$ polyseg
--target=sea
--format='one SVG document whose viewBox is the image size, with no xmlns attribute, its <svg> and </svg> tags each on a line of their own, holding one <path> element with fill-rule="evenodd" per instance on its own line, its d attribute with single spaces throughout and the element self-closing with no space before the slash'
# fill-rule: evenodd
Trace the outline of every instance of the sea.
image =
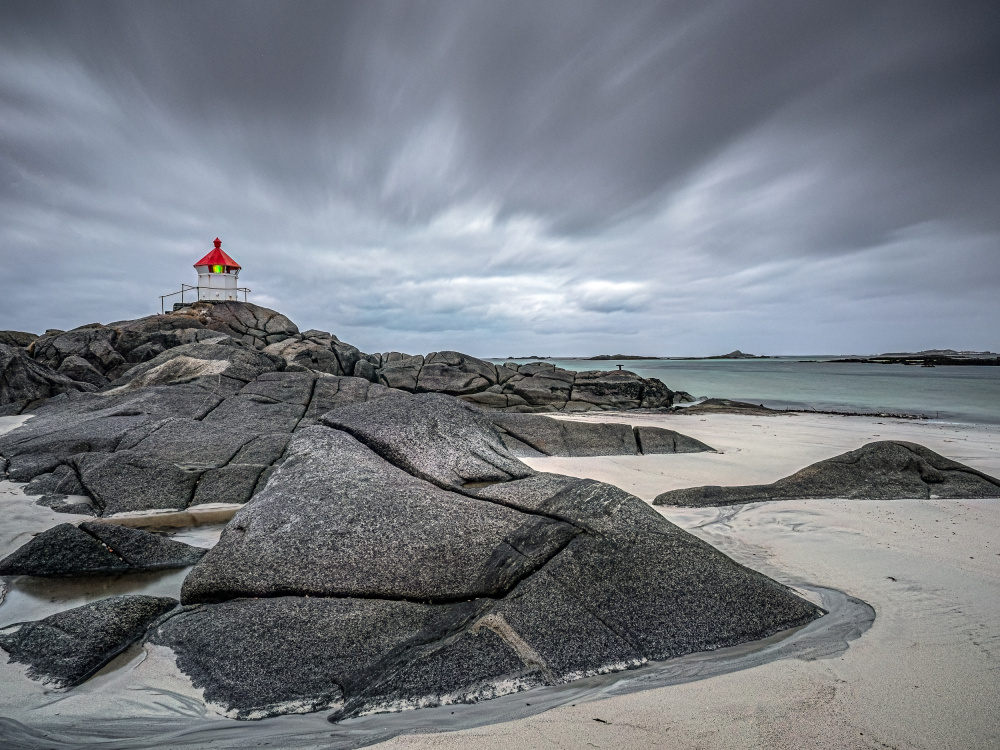
<svg viewBox="0 0 1000 750">
<path fill-rule="evenodd" d="M 926 367 L 895 364 L 854 363 L 834 362 L 835 356 L 819 355 L 737 360 L 712 359 L 616 360 L 592 360 L 577 358 L 548 358 L 541 360 L 572 371 L 615 370 L 619 364 L 643 377 L 659 379 L 672 390 L 685 391 L 698 398 L 725 398 L 759 404 L 772 408 L 847 412 L 908 414 L 955 422 L 1000 424 L 1000 366 L 946 366 Z M 520 364 L 540 360 L 522 359 L 508 360 L 492 359 L 497 364 L 512 361 Z"/>
</svg>

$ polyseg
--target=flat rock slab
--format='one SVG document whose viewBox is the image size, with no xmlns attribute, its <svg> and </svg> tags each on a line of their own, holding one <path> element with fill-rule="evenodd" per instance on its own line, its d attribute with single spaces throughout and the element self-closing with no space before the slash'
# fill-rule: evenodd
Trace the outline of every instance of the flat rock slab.
<svg viewBox="0 0 1000 750">
<path fill-rule="evenodd" d="M 516 457 L 552 456 L 573 457 L 702 452 L 715 452 L 711 447 L 695 439 L 672 430 L 649 426 L 634 427 L 619 423 L 587 422 L 553 418 L 539 414 L 493 412 L 488 415 L 501 434 L 504 443 Z"/>
<path fill-rule="evenodd" d="M 488 416 L 500 432 L 505 444 L 517 456 L 577 456 L 636 455 L 638 451 L 632 427 L 626 424 L 584 422 L 555 419 L 539 414 L 496 412 Z"/>
<path fill-rule="evenodd" d="M 184 604 L 252 596 L 303 595 L 373 597 L 429 602 L 451 601 L 501 595 L 548 560 L 579 531 L 573 526 L 541 515 L 525 513 L 444 490 L 394 467 L 347 433 L 318 426 L 300 431 L 289 446 L 287 458 L 252 502 L 236 514 L 219 541 L 186 578 L 182 592 Z"/>
<path fill-rule="evenodd" d="M 8 652 L 10 661 L 29 665 L 28 676 L 62 687 L 71 687 L 82 683 L 143 635 L 150 624 L 177 605 L 175 599 L 146 596 L 117 596 L 58 613 L 38 621 L 16 624 L 0 631 L 0 647 Z"/>
<path fill-rule="evenodd" d="M 529 476 L 534 472 L 511 454 L 487 415 L 453 397 L 437 394 L 419 394 L 371 401 L 335 410 L 322 417 L 323 424 L 349 433 L 391 463 L 407 472 L 445 488 L 457 488 L 469 483 L 504 481 Z"/>
<path fill-rule="evenodd" d="M 0 562 L 0 575 L 27 575 L 45 577 L 56 577 L 94 575 L 112 575 L 191 566 L 207 551 L 145 531 L 104 523 L 85 522 L 78 527 L 71 524 L 61 524 L 39 534 Z"/>
<path fill-rule="evenodd" d="M 836 457 L 818 462 L 772 484 L 728 487 L 710 486 L 674 490 L 657 496 L 654 505 L 715 506 L 784 499 L 837 498 L 873 500 L 945 498 L 959 499 L 1000 497 L 1000 480 L 940 455 L 921 445 L 902 441 L 877 441 Z"/>
<path fill-rule="evenodd" d="M 652 454 L 693 453 L 704 452 L 717 452 L 714 448 L 694 438 L 672 430 L 650 426 L 635 426 L 634 431 L 640 452 L 647 455 Z"/>
</svg>

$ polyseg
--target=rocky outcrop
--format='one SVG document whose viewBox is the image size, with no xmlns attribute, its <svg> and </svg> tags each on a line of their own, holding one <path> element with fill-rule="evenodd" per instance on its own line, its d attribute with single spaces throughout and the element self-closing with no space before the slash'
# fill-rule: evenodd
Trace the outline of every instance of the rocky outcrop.
<svg viewBox="0 0 1000 750">
<path fill-rule="evenodd" d="M 339 376 L 354 375 L 356 364 L 365 357 L 357 348 L 343 342 L 332 334 L 316 330 L 310 330 L 300 334 L 295 334 L 266 347 L 265 352 L 283 357 L 289 366 L 298 367 Z"/>
<path fill-rule="evenodd" d="M 572 457 L 700 452 L 716 452 L 710 446 L 680 433 L 667 429 L 649 426 L 632 427 L 625 424 L 575 421 L 552 418 L 541 414 L 491 413 L 490 419 L 500 432 L 505 445 L 514 455 L 523 457 L 540 456 L 563 456 Z"/>
<path fill-rule="evenodd" d="M 99 515 L 150 509 L 179 510 L 206 503 L 244 503 L 265 484 L 295 430 L 315 424 L 326 411 L 402 393 L 362 379 L 283 371 L 284 359 L 225 340 L 179 346 L 136 368 L 102 392 L 45 402 L 33 412 L 34 418 L 15 431 L 0 436 L 0 452 L 11 480 L 29 483 L 27 490 L 51 501 L 64 495 L 87 495 Z M 65 509 L 78 513 L 82 509 L 74 505 Z"/>
<path fill-rule="evenodd" d="M 728 487 L 708 486 L 676 490 L 660 494 L 653 502 L 658 505 L 717 506 L 751 502 L 791 499 L 836 498 L 873 500 L 945 498 L 959 499 L 1000 497 L 1000 480 L 942 456 L 921 445 L 900 441 L 877 441 L 850 452 L 816 463 L 772 484 Z"/>
<path fill-rule="evenodd" d="M 193 566 L 206 551 L 149 532 L 106 523 L 85 522 L 78 527 L 71 524 L 60 524 L 41 533 L 0 562 L 0 575 L 26 575 L 46 577 L 57 577 L 91 575 L 110 575 Z"/>
<path fill-rule="evenodd" d="M 510 362 L 498 365 L 457 352 L 448 351 L 414 356 L 395 352 L 371 356 L 355 372 L 387 386 L 415 393 L 434 392 L 457 396 L 486 410 L 529 412 L 612 410 L 645 408 L 652 409 L 668 408 L 673 404 L 693 400 L 687 393 L 672 391 L 657 379 L 646 379 L 628 371 L 596 371 L 572 372 L 543 361 L 519 365 Z"/>
<path fill-rule="evenodd" d="M 777 583 L 743 567 L 660 516 L 642 501 L 615 487 L 590 480 L 535 473 L 511 456 L 487 416 L 445 395 L 420 394 L 373 400 L 331 412 L 319 424 L 298 432 L 264 490 L 231 520 L 218 544 L 191 570 L 181 596 L 187 606 L 159 625 L 149 638 L 174 650 L 178 665 L 210 701 L 237 718 L 259 718 L 280 713 L 332 709 L 334 720 L 376 712 L 484 699 L 539 685 L 551 685 L 696 651 L 736 644 L 808 622 L 822 612 Z"/>
<path fill-rule="evenodd" d="M 0 630 L 0 647 L 9 653 L 9 660 L 28 665 L 28 676 L 61 687 L 72 687 L 85 681 L 133 643 L 144 635 L 150 624 L 177 604 L 175 599 L 146 596 L 118 596 L 91 603 L 52 615 L 40 621 L 16 624 Z"/>
<path fill-rule="evenodd" d="M 76 392 L 97 390 L 94 385 L 78 382 L 69 377 L 33 360 L 24 349 L 0 344 L 0 416 L 19 413 L 36 402 L 61 394 Z"/>
<path fill-rule="evenodd" d="M 197 303 L 166 314 L 104 325 L 95 323 L 64 332 L 58 331 L 45 334 L 32 342 L 28 349 L 34 359 L 54 369 L 62 369 L 64 361 L 72 357 L 82 360 L 105 379 L 115 380 L 136 364 L 149 360 L 166 351 L 180 346 L 227 336 L 245 346 L 259 350 L 299 334 L 298 329 L 288 318 L 272 310 L 247 303 L 228 302 L 219 304 Z M 80 364 L 75 361 L 69 366 L 79 370 Z"/>
<path fill-rule="evenodd" d="M 13 347 L 20 347 L 27 348 L 38 336 L 35 334 L 24 332 L 7 330 L 5 331 L 0 331 L 0 344 Z"/>
</svg>

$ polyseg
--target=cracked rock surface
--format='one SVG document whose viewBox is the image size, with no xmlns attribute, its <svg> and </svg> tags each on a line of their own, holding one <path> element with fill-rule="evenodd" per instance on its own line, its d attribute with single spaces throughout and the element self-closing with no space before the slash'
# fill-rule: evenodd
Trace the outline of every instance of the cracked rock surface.
<svg viewBox="0 0 1000 750">
<path fill-rule="evenodd" d="M 753 640 L 815 619 L 823 612 L 771 579 L 743 567 L 665 519 L 638 498 L 604 483 L 531 471 L 508 452 L 489 418 L 457 401 L 437 394 L 378 399 L 327 414 L 322 423 L 297 432 L 266 488 L 231 520 L 218 545 L 195 566 L 183 585 L 183 609 L 159 625 L 150 639 L 175 651 L 178 665 L 229 716 L 248 718 L 329 708 L 337 720 L 369 713 L 480 700 L 531 687 L 636 667 L 646 662 Z"/>
<path fill-rule="evenodd" d="M 902 441 L 875 441 L 855 450 L 811 465 L 772 484 L 728 487 L 710 486 L 674 490 L 657 496 L 654 505 L 715 506 L 783 499 L 829 498 L 885 500 L 910 498 L 925 499 L 932 497 L 960 499 L 1000 497 L 1000 480 L 945 457 L 921 445 Z"/>
<path fill-rule="evenodd" d="M 141 530 L 105 523 L 85 522 L 78 527 L 71 524 L 60 524 L 35 536 L 27 543 L 0 561 L 0 575 L 27 575 L 48 577 L 90 575 L 109 575 L 193 566 L 207 550 L 198 548 Z"/>
</svg>

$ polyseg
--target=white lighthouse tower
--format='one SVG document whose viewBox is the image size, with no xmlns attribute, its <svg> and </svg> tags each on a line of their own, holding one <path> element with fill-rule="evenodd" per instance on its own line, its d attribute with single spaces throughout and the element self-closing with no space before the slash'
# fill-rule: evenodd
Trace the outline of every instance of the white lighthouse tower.
<svg viewBox="0 0 1000 750">
<path fill-rule="evenodd" d="M 217 237 L 214 241 L 214 248 L 205 256 L 193 265 L 198 273 L 198 300 L 206 302 L 237 301 L 237 281 L 241 266 L 221 249 L 221 240 Z"/>
</svg>

